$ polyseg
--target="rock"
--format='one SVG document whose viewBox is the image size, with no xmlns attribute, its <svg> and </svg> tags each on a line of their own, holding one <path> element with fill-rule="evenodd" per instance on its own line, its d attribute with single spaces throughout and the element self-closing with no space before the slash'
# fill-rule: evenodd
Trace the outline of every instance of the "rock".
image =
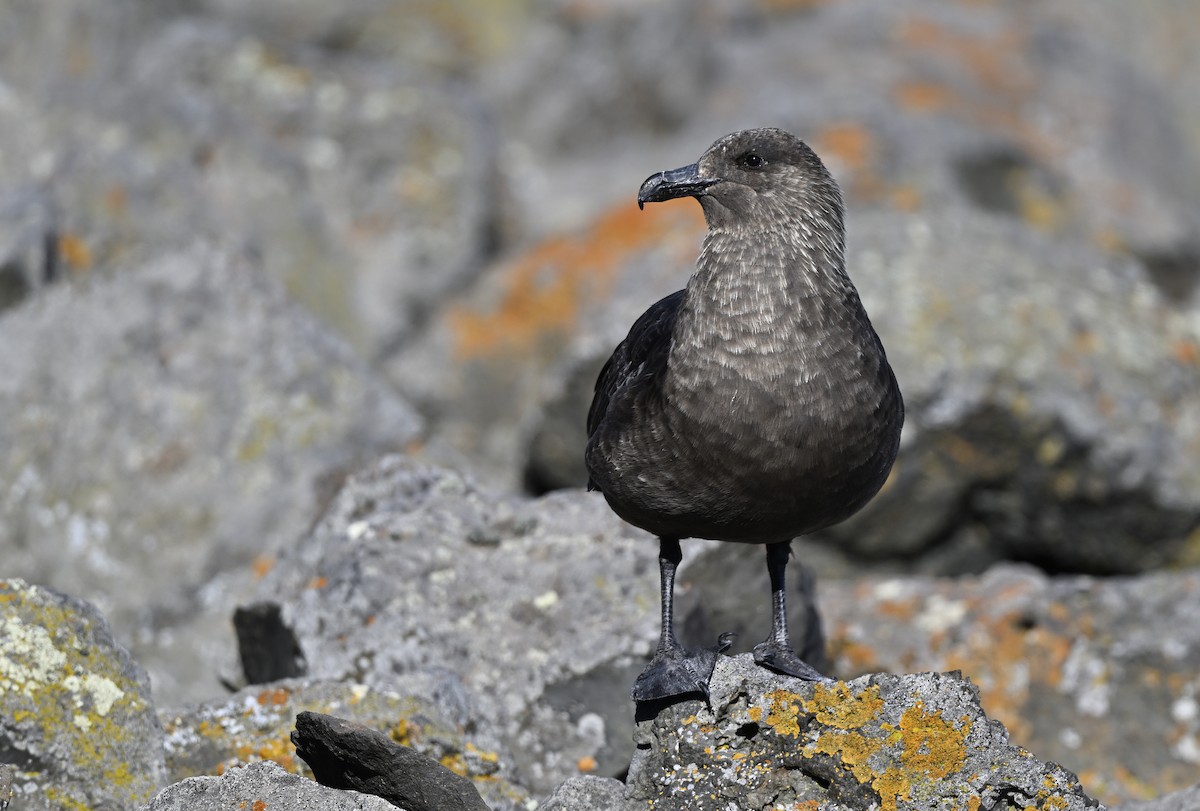
<svg viewBox="0 0 1200 811">
<path fill-rule="evenodd" d="M 1014 741 L 1077 772 L 1089 793 L 1112 805 L 1146 796 L 1147 792 L 1180 790 L 1194 784 L 1200 759 L 1200 679 L 1200 571 L 1194 570 L 1120 578 L 1048 577 L 1030 567 L 1002 566 L 979 577 L 953 579 L 911 578 L 824 580 L 818 596 L 829 636 L 834 675 L 847 678 L 880 671 L 959 670 L 977 686 L 981 705 L 991 718 L 1003 723 Z"/>
<path fill-rule="evenodd" d="M 10 764 L 0 764 L 0 811 L 5 811 L 8 807 L 11 801 L 13 795 L 14 767 Z"/>
<path fill-rule="evenodd" d="M 382 54 L 298 41 L 307 26 L 260 25 L 264 10 L 226 14 L 173 4 L 118 4 L 99 8 L 72 0 L 50 0 L 12 9 L 0 39 L 0 126 L 7 135 L 0 161 L 0 186 L 41 191 L 54 207 L 64 275 L 80 276 L 99 268 L 122 267 L 185 248 L 198 238 L 220 239 L 258 253 L 267 272 L 369 357 L 385 354 L 423 319 L 425 308 L 479 273 L 499 238 L 496 140 L 475 87 L 409 56 L 415 49 L 394 49 Z M 411 24 L 422 15 L 408 8 L 391 16 Z M 357 21 L 353 8 L 325 15 Z M 0 213 L 0 247 L 6 229 Z"/>
<path fill-rule="evenodd" d="M 1193 811 L 1200 806 L 1200 785 L 1192 788 L 1159 797 L 1151 800 L 1128 802 L 1116 807 L 1113 811 Z"/>
<path fill-rule="evenodd" d="M 477 700 L 475 722 L 493 729 L 527 788 L 544 795 L 588 762 L 598 775 L 616 775 L 629 763 L 632 714 L 628 690 L 657 639 L 657 546 L 651 538 L 620 523 L 597 494 L 563 493 L 532 502 L 490 495 L 458 475 L 394 455 L 351 479 L 314 530 L 292 547 L 263 579 L 255 599 L 276 601 L 313 678 L 352 681 L 390 690 L 397 676 L 452 669 Z"/>
<path fill-rule="evenodd" d="M 79 808 L 133 808 L 147 801 L 166 781 L 163 752 L 163 731 L 156 717 L 146 673 L 114 639 L 105 619 L 91 604 L 12 577 L 0 582 L 0 760 L 16 768 L 0 767 L 0 808 L 13 796 L 21 811 L 66 811 Z"/>
<path fill-rule="evenodd" d="M 892 498 L 834 540 L 889 557 L 892 568 L 918 560 L 930 573 L 980 572 L 997 559 L 1029 560 L 1054 571 L 1129 572 L 1196 559 L 1186 540 L 1200 519 L 1199 487 L 1183 461 L 1195 453 L 1197 334 L 1194 315 L 1200 221 L 1192 202 L 1200 191 L 1200 150 L 1187 71 L 1196 50 L 1176 12 L 1161 8 L 1137 20 L 1114 4 L 1063 3 L 1054 9 L 987 4 L 953 9 L 925 0 L 807 5 L 703 3 L 691 13 L 685 43 L 665 34 L 657 44 L 668 64 L 687 65 L 701 50 L 713 69 L 668 130 L 640 136 L 635 127 L 590 144 L 558 135 L 548 120 L 515 103 L 507 136 L 516 146 L 541 143 L 513 183 L 522 201 L 554 194 L 553 226 L 434 316 L 423 338 L 403 348 L 387 368 L 434 417 L 430 444 L 454 449 L 456 466 L 469 466 L 489 482 L 540 489 L 583 482 L 570 449 L 582 447 L 582 413 L 596 369 L 630 321 L 658 296 L 683 282 L 694 260 L 699 227 L 639 215 L 628 201 L 641 177 L 764 115 L 808 138 L 834 170 L 849 198 L 851 269 L 893 356 L 917 418 L 908 440 L 918 455 L 900 468 Z M 543 34 L 557 43 L 603 36 L 573 31 L 571 14 L 589 13 L 609 24 L 640 13 L 616 2 L 567 8 L 541 25 L 563 29 Z M 562 110 L 586 95 L 566 81 L 555 88 L 538 87 L 537 106 Z M 1087 545 L 1055 544 L 1056 528 L 1074 522 L 1086 527 Z M 636 77 L 613 69 L 603 81 L 636 98 Z M 911 306 L 913 318 L 881 325 L 878 310 Z M 1128 36 L 1142 60 L 1132 63 L 1116 45 Z M 1150 461 L 1166 446 L 1170 460 L 1161 472 Z M 847 51 L 861 56 L 830 73 Z M 922 504 L 901 517 L 903 504 Z M 663 87 L 676 86 L 668 68 Z"/>
<path fill-rule="evenodd" d="M 165 752 L 169 779 L 176 781 L 195 776 L 223 773 L 262 760 L 271 760 L 290 772 L 311 777 L 290 738 L 297 715 L 308 711 L 352 719 L 471 780 L 494 811 L 520 811 L 529 799 L 528 792 L 515 783 L 517 778 L 510 757 L 499 749 L 495 730 L 474 707 L 475 700 L 454 675 L 444 670 L 394 678 L 389 689 L 372 688 L 360 683 L 295 679 L 247 688 L 226 698 L 161 714 L 166 733 Z"/>
<path fill-rule="evenodd" d="M 619 811 L 625 807 L 624 794 L 625 786 L 620 780 L 589 775 L 582 775 L 570 778 L 562 784 L 542 803 L 538 807 L 540 811 L 576 811 L 576 809 L 589 809 L 589 811 Z"/>
<path fill-rule="evenodd" d="M 232 808 L 260 808 L 275 811 L 307 811 L 318 808 L 327 811 L 395 811 L 396 806 L 379 797 L 325 787 L 311 780 L 286 772 L 277 764 L 267 761 L 231 769 L 220 776 L 193 777 L 174 784 L 163 790 L 145 807 L 143 811 L 226 811 Z"/>
<path fill-rule="evenodd" d="M 908 413 L 900 459 L 887 486 L 863 512 L 820 537 L 856 561 L 881 561 L 942 574 L 978 572 L 997 560 L 1027 560 L 1052 571 L 1105 573 L 1141 571 L 1197 559 L 1194 531 L 1200 526 L 1200 477 L 1192 460 L 1200 450 L 1200 340 L 1192 316 L 1166 300 L 1139 267 L 1078 242 L 1051 239 L 1021 226 L 965 210 L 947 210 L 900 219 L 884 212 L 866 211 L 852 217 L 848 263 L 901 383 Z M 575 374 L 566 392 L 545 408 L 558 447 L 584 447 L 584 411 L 572 425 L 565 416 L 589 396 L 594 382 Z M 555 474 L 541 442 L 533 444 L 537 456 L 526 466 L 541 480 L 562 483 L 570 473 Z M 593 367 L 612 347 L 601 345 L 581 368 Z M 475 373 L 471 385 L 486 386 L 487 374 Z M 1069 526 L 1073 542 L 1061 542 Z"/>
<path fill-rule="evenodd" d="M 185 252 L 92 279 L 87 284 L 59 285 L 2 317 L 6 350 L 0 357 L 0 482 L 0 536 L 7 572 L 94 600 L 110 619 L 116 633 L 151 672 L 156 692 L 164 702 L 211 695 L 218 687 L 212 664 L 227 643 L 228 606 L 252 588 L 254 571 L 269 567 L 272 553 L 306 528 L 320 506 L 325 477 L 413 439 L 420 425 L 414 411 L 355 357 L 348 347 L 288 299 L 280 287 L 253 265 L 221 249 L 199 245 Z"/>
<path fill-rule="evenodd" d="M 645 716 L 637 728 L 638 751 L 627 780 L 626 809 L 652 804 L 655 809 L 726 809 L 733 805 L 744 811 L 766 811 L 782 805 L 834 809 L 947 809 L 1037 806 L 1079 810 L 1098 807 L 1071 773 L 1011 743 L 1003 727 L 987 718 L 980 706 L 978 691 L 958 674 L 877 675 L 834 684 L 814 684 L 776 675 L 755 665 L 750 655 L 720 659 L 711 684 L 712 711 L 701 701 L 684 701 Z"/>
<path fill-rule="evenodd" d="M 321 784 L 335 788 L 351 789 L 376 795 L 407 811 L 488 811 L 488 807 L 470 781 L 431 759 L 393 741 L 385 734 L 345 720 L 312 712 L 301 712 L 296 719 L 296 729 L 290 736 L 298 754 L 310 767 Z"/>
</svg>

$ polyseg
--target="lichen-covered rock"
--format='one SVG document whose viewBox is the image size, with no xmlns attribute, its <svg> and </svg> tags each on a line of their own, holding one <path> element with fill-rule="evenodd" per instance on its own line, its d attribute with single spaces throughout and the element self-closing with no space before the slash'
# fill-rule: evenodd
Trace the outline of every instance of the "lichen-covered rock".
<svg viewBox="0 0 1200 811">
<path fill-rule="evenodd" d="M 290 739 L 297 714 L 306 711 L 342 717 L 388 734 L 393 740 L 433 759 L 455 773 L 472 780 L 493 809 L 514 811 L 523 807 L 529 795 L 516 784 L 510 755 L 499 750 L 494 735 L 472 706 L 472 699 L 454 675 L 443 671 L 393 679 L 394 689 L 380 689 L 357 683 L 291 679 L 248 688 L 224 699 L 162 714 L 168 778 L 175 781 L 194 776 L 220 774 L 262 760 L 270 760 L 290 772 L 312 777 Z"/>
<path fill-rule="evenodd" d="M 1111 804 L 1190 786 L 1200 772 L 1200 571 L 1194 570 L 1121 578 L 1050 578 L 1030 567 L 1003 566 L 978 577 L 956 579 L 898 578 L 822 582 L 819 593 L 835 674 L 846 678 L 879 671 L 960 670 L 978 687 L 982 707 L 1022 745 L 1077 772 L 1089 792 Z"/>
<path fill-rule="evenodd" d="M 0 580 L 0 760 L 16 766 L 13 789 L 17 807 L 25 811 L 75 811 L 82 808 L 132 809 L 147 801 L 165 782 L 162 729 L 156 717 L 146 673 L 114 640 L 106 621 L 95 608 L 84 602 L 16 579 Z"/>
<path fill-rule="evenodd" d="M 396 811 L 396 807 L 383 799 L 367 794 L 330 788 L 286 771 L 274 762 L 266 761 L 231 769 L 220 776 L 198 777 L 189 778 L 167 787 L 145 806 L 144 811 L 228 811 L 232 809 L 256 809 L 264 811 Z"/>
<path fill-rule="evenodd" d="M 1011 743 L 1004 728 L 983 714 L 975 688 L 957 674 L 876 675 L 847 682 L 816 684 L 777 675 L 755 665 L 750 655 L 720 659 L 711 684 L 712 710 L 698 700 L 678 702 L 639 722 L 636 739 L 640 747 L 629 772 L 626 808 L 651 806 L 657 811 L 708 810 L 768 811 L 782 807 L 819 808 L 829 811 L 958 811 L 985 808 L 1031 808 L 1079 811 L 1100 805 L 1085 794 L 1075 775 Z"/>
</svg>

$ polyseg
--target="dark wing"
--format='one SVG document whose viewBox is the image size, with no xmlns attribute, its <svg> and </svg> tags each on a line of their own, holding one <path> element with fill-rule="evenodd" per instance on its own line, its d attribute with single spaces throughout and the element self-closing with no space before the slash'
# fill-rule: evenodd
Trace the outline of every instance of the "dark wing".
<svg viewBox="0 0 1200 811">
<path fill-rule="evenodd" d="M 632 383 L 662 375 L 665 369 L 675 322 L 684 297 L 685 290 L 680 290 L 661 299 L 645 311 L 632 326 L 626 338 L 618 345 L 598 376 L 593 400 L 587 418 L 587 431 L 589 438 L 594 436 L 604 419 L 614 398 Z M 597 489 L 589 478 L 588 489 Z"/>
</svg>

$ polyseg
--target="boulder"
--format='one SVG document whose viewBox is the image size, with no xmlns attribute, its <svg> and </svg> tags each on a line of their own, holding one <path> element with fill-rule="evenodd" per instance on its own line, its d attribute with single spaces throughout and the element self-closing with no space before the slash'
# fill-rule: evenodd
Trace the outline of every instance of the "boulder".
<svg viewBox="0 0 1200 811">
<path fill-rule="evenodd" d="M 224 249 L 199 243 L 188 250 L 74 285 L 59 285 L 1 317 L 6 351 L 0 354 L 0 451 L 0 537 L 6 572 L 93 600 L 112 622 L 115 632 L 149 670 L 161 702 L 209 696 L 219 688 L 212 663 L 229 642 L 226 621 L 230 604 L 252 588 L 254 574 L 269 566 L 272 553 L 307 528 L 340 471 L 414 439 L 420 423 L 413 410 L 357 358 L 348 347 L 293 302 L 259 267 Z"/>
<path fill-rule="evenodd" d="M 14 6 L 0 35 L 0 69 L 6 80 L 0 99 L 0 126 L 6 134 L 0 161 L 0 263 L 5 262 L 7 240 L 32 273 L 42 239 L 48 237 L 64 276 L 80 276 L 99 268 L 122 267 L 185 248 L 197 239 L 221 239 L 258 254 L 268 273 L 370 358 L 387 351 L 423 321 L 425 308 L 479 273 L 498 240 L 499 191 L 495 139 L 474 86 L 454 79 L 449 68 L 408 57 L 413 48 L 380 52 L 305 41 L 307 25 L 262 25 L 271 8 L 229 13 L 216 1 L 183 10 L 176 4 L 89 4 L 70 0 Z M 50 206 L 46 224 L 19 216 L 41 199 Z M 24 207 L 6 216 L 2 203 L 9 188 Z M 389 16 L 410 22 L 422 16 L 407 8 Z M 354 8 L 340 8 L 326 17 L 358 18 Z M 293 19 L 305 17 L 298 4 L 288 3 Z"/>
<path fill-rule="evenodd" d="M 1085 793 L 1075 775 L 1010 742 L 1007 731 L 983 712 L 975 686 L 957 673 L 879 674 L 848 682 L 812 683 L 772 674 L 746 654 L 720 660 L 711 683 L 711 708 L 694 699 L 644 714 L 635 735 L 639 748 L 627 778 L 625 809 L 652 806 L 660 811 L 740 808 L 744 811 L 766 811 L 784 806 L 864 811 L 1043 807 L 1080 811 L 1100 805 Z"/>
<path fill-rule="evenodd" d="M 336 717 L 303 711 L 296 717 L 296 728 L 290 737 L 299 755 L 313 771 L 318 782 L 331 787 L 361 791 L 376 795 L 407 811 L 489 811 L 489 807 L 469 780 L 431 758 L 392 740 L 387 734 Z"/>
<path fill-rule="evenodd" d="M 309 678 L 349 681 L 389 690 L 397 676 L 451 670 L 475 698 L 476 723 L 493 730 L 527 789 L 542 795 L 582 769 L 610 776 L 626 768 L 631 752 L 632 708 L 627 691 L 658 638 L 657 543 L 644 534 L 620 524 L 597 494 L 562 493 L 534 502 L 491 494 L 459 475 L 394 455 L 351 479 L 313 531 L 293 545 L 259 584 L 256 600 L 278 602 L 285 627 L 299 647 Z"/>
<path fill-rule="evenodd" d="M 878 578 L 822 582 L 817 599 L 824 616 L 834 674 L 846 678 L 883 671 L 959 670 L 976 685 L 983 710 L 1004 726 L 1015 742 L 1078 773 L 1089 793 L 1113 805 L 1159 792 L 1182 790 L 1194 784 L 1200 759 L 1200 590 L 1200 572 L 1192 570 L 1119 578 L 1049 577 L 1030 567 L 1005 565 L 979 576 L 955 579 Z"/>
<path fill-rule="evenodd" d="M 106 621 L 92 604 L 11 577 L 0 581 L 0 757 L 0 795 L 0 806 L 7 806 L 11 797 L 21 811 L 69 811 L 80 808 L 134 809 L 151 798 L 166 781 L 163 748 L 163 731 L 156 716 L 147 674 L 114 638 Z"/>
<path fill-rule="evenodd" d="M 1151 800 L 1136 801 L 1125 803 L 1115 808 L 1115 811 L 1192 811 L 1200 806 L 1200 785 L 1194 787 L 1155 798 Z"/>
<path fill-rule="evenodd" d="M 171 785 L 158 794 L 142 811 L 227 811 L 232 808 L 256 808 L 274 811 L 308 811 L 319 808 L 325 811 L 395 811 L 396 806 L 381 798 L 368 794 L 329 788 L 311 780 L 288 772 L 270 760 L 231 769 L 220 776 L 193 777 Z"/>
<path fill-rule="evenodd" d="M 357 683 L 294 679 L 246 688 L 226 698 L 162 713 L 168 778 L 174 782 L 197 776 L 218 775 L 263 760 L 270 760 L 289 772 L 311 777 L 312 771 L 298 755 L 290 737 L 299 714 L 319 714 L 350 720 L 471 782 L 495 811 L 518 811 L 528 802 L 529 793 L 517 784 L 511 757 L 499 747 L 495 729 L 475 708 L 476 700 L 453 673 L 445 670 L 394 677 L 388 690 Z"/>
<path fill-rule="evenodd" d="M 1200 450 L 1200 340 L 1191 314 L 1168 301 L 1139 266 L 1080 242 L 1052 239 L 1018 224 L 962 209 L 900 217 L 869 210 L 851 218 L 848 264 L 901 383 L 908 411 L 900 457 L 887 486 L 861 514 L 818 537 L 856 561 L 876 561 L 943 574 L 979 572 L 998 560 L 1027 560 L 1051 571 L 1101 573 L 1136 572 L 1197 559 L 1195 530 L 1200 526 L 1200 476 L 1192 461 Z M 528 481 L 581 485 L 585 477 L 577 459 L 586 441 L 583 404 L 590 402 L 595 370 L 611 350 L 612 344 L 592 344 L 546 409 L 526 467 Z M 487 375 L 479 372 L 463 385 L 486 386 Z"/>
</svg>

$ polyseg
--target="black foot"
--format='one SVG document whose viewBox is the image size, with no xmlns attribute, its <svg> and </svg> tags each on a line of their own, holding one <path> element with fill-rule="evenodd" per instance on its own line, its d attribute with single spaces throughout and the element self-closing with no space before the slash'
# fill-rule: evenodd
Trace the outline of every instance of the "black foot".
<svg viewBox="0 0 1200 811">
<path fill-rule="evenodd" d="M 783 674 L 793 676 L 807 681 L 824 682 L 833 682 L 831 678 L 825 676 L 799 658 L 790 647 L 785 647 L 770 641 L 759 644 L 755 647 L 753 653 L 755 660 L 758 664 Z"/>
<path fill-rule="evenodd" d="M 659 650 L 638 677 L 631 691 L 631 697 L 638 702 L 661 700 L 680 695 L 699 693 L 708 701 L 709 691 L 708 685 L 719 654 L 729 648 L 732 643 L 733 634 L 722 634 L 715 647 L 693 650 L 687 650 L 679 646 Z"/>
</svg>

